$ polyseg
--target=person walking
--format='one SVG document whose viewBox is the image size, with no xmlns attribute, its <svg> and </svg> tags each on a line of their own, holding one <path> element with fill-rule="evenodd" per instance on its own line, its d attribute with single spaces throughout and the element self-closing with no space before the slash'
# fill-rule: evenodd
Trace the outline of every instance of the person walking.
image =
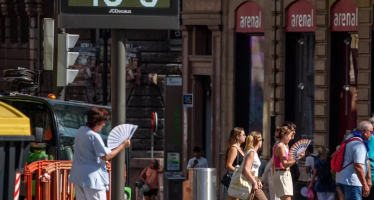
<svg viewBox="0 0 374 200">
<path fill-rule="evenodd" d="M 330 165 L 331 159 L 329 156 L 329 150 L 326 148 L 322 147 L 318 149 L 318 157 L 315 161 L 315 164 L 313 168 L 313 174 L 311 178 L 311 180 L 308 185 L 307 185 L 309 189 L 313 189 L 316 193 L 319 200 L 335 200 L 335 183 L 332 177 L 331 171 L 331 167 Z"/>
<path fill-rule="evenodd" d="M 239 127 L 235 127 L 230 133 L 230 136 L 228 142 L 228 147 L 226 153 L 225 164 L 225 168 L 229 171 L 227 172 L 231 177 L 235 169 L 236 166 L 240 166 L 243 161 L 244 153 L 240 146 L 241 144 L 245 142 L 246 136 L 243 128 Z M 228 200 L 236 200 L 236 198 L 228 196 Z M 227 193 L 227 189 L 224 185 L 223 192 L 223 193 Z"/>
<path fill-rule="evenodd" d="M 288 148 L 287 146 L 292 137 L 293 131 L 289 129 L 285 126 L 281 127 L 276 127 L 275 138 L 278 142 L 273 149 L 273 182 L 275 195 L 282 200 L 290 200 L 293 195 L 293 186 L 292 177 L 290 171 L 291 166 L 296 163 L 296 160 L 289 160 L 288 152 Z M 305 153 L 302 153 L 298 159 L 304 157 Z"/>
<path fill-rule="evenodd" d="M 367 178 L 366 176 L 368 185 L 370 188 L 370 192 L 368 197 L 362 198 L 365 200 L 373 200 L 374 198 L 374 187 L 372 187 L 372 184 L 374 184 L 374 136 L 372 135 L 367 143 L 370 150 L 368 153 L 368 157 L 369 161 L 368 165 L 369 165 Z M 374 117 L 373 117 L 369 119 L 369 121 L 374 127 Z"/>
<path fill-rule="evenodd" d="M 312 183 L 315 184 L 316 182 L 316 180 L 311 181 L 313 174 L 314 170 L 315 162 L 318 158 L 318 156 L 314 154 L 314 149 L 312 145 L 309 145 L 306 150 L 305 152 L 306 156 L 305 169 L 305 171 L 308 175 L 307 188 L 311 182 Z M 313 199 L 317 199 L 317 195 L 315 191 L 314 190 L 314 184 L 313 186 L 309 188 L 313 191 L 314 197 L 315 198 L 306 198 L 309 200 L 313 200 Z M 315 177 L 315 179 L 318 179 L 318 177 Z"/>
<path fill-rule="evenodd" d="M 358 124 L 358 129 L 344 139 L 346 141 L 354 137 L 359 139 L 359 141 L 352 141 L 346 144 L 343 163 L 342 171 L 336 173 L 336 180 L 346 200 L 362 200 L 362 197 L 368 197 L 370 190 L 366 177 L 368 166 L 368 158 L 367 153 L 369 149 L 367 141 L 369 140 L 373 132 L 373 125 L 368 121 L 363 121 Z"/>
<path fill-rule="evenodd" d="M 275 195 L 273 183 L 273 155 L 265 167 L 265 170 L 263 176 L 262 174 L 261 181 L 264 183 L 266 183 L 266 188 L 269 192 L 270 200 L 279 200 L 280 198 Z M 287 127 L 290 131 L 291 129 L 291 140 L 293 140 L 295 136 L 296 132 L 296 126 L 293 122 L 287 121 L 285 121 L 282 126 L 283 127 Z M 288 145 L 287 143 L 285 150 L 288 152 Z M 277 140 L 273 147 L 278 144 L 278 142 Z"/>
<path fill-rule="evenodd" d="M 261 133 L 254 131 L 246 138 L 245 153 L 245 157 L 243 170 L 243 174 L 252 184 L 252 192 L 254 196 L 253 200 L 267 200 L 267 199 L 262 189 L 263 186 L 260 179 L 258 178 L 259 170 L 261 163 L 260 159 L 257 153 L 258 149 L 262 147 L 263 140 L 261 134 Z"/>
<path fill-rule="evenodd" d="M 190 159 L 188 162 L 187 167 L 187 169 L 194 168 L 208 168 L 208 160 L 201 156 L 201 148 L 199 147 L 194 147 L 193 152 L 195 157 Z"/>
<path fill-rule="evenodd" d="M 144 169 L 143 170 L 140 175 L 140 179 L 147 185 L 148 185 L 149 191 L 145 192 L 141 191 L 139 192 L 144 195 L 144 200 L 155 200 L 156 197 L 158 193 L 159 189 L 158 175 L 159 173 L 163 173 L 164 169 L 163 168 L 156 159 L 153 159 L 150 164 L 150 166 Z M 141 190 L 144 188 L 140 189 Z"/>
<path fill-rule="evenodd" d="M 130 147 L 130 139 L 125 140 L 120 146 L 115 149 L 111 150 L 106 147 L 100 135 L 98 134 L 108 121 L 110 116 L 105 110 L 97 107 L 92 107 L 87 113 L 87 122 L 85 126 L 80 127 L 76 134 L 74 144 L 75 148 L 73 161 L 68 182 L 74 184 L 76 197 L 77 200 L 106 200 L 106 191 L 109 190 L 109 177 L 106 168 L 106 161 L 108 161 L 115 157 L 122 149 Z"/>
</svg>

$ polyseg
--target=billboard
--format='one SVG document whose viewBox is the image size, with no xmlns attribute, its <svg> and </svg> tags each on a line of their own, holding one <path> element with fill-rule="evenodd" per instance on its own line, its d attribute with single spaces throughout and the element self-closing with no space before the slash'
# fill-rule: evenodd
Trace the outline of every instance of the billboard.
<svg viewBox="0 0 374 200">
<path fill-rule="evenodd" d="M 120 29 L 179 29 L 179 0 L 60 0 L 59 27 L 62 28 L 85 28 Z"/>
</svg>

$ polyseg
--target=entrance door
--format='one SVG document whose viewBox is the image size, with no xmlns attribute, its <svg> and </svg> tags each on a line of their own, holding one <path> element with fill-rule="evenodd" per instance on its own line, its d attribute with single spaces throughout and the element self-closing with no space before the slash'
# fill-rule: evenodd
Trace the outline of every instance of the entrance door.
<svg viewBox="0 0 374 200">
<path fill-rule="evenodd" d="M 315 37 L 314 33 L 286 33 L 286 44 L 287 46 L 286 51 L 285 84 L 285 120 L 294 122 L 297 126 L 297 133 L 294 141 L 298 141 L 300 139 L 309 139 L 313 140 L 314 110 L 314 59 Z"/>
<path fill-rule="evenodd" d="M 331 68 L 330 75 L 331 73 L 330 84 L 330 147 L 334 149 L 338 145 L 340 145 L 345 135 L 350 133 L 357 127 L 357 104 L 356 100 L 357 88 L 357 67 L 358 45 L 358 35 L 345 32 L 332 32 L 331 39 Z"/>
</svg>

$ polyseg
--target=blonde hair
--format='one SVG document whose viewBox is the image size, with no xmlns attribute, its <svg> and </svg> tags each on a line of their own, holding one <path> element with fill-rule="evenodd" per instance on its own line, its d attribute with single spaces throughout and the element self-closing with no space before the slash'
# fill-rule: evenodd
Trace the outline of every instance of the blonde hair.
<svg viewBox="0 0 374 200">
<path fill-rule="evenodd" d="M 245 152 L 251 149 L 255 149 L 253 148 L 258 145 L 259 141 L 259 140 L 261 137 L 261 133 L 256 131 L 252 131 L 250 134 L 250 135 L 247 136 L 246 141 L 246 142 L 244 150 Z"/>
<path fill-rule="evenodd" d="M 320 147 L 317 152 L 318 152 L 318 156 L 322 159 L 324 160 L 328 158 L 329 151 L 330 150 L 324 147 Z"/>
<path fill-rule="evenodd" d="M 276 129 L 275 136 L 274 136 L 276 141 L 277 139 L 278 141 L 284 138 L 284 136 L 288 135 L 288 134 L 292 133 L 292 130 L 287 127 L 288 126 L 283 126 L 281 127 L 277 126 Z"/>
</svg>

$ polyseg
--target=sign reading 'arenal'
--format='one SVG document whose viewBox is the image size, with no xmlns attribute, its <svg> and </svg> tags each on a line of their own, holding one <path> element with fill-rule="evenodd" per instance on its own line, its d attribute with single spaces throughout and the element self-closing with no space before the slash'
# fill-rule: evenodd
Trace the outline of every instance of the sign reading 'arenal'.
<svg viewBox="0 0 374 200">
<path fill-rule="evenodd" d="M 247 2 L 243 4 L 236 10 L 236 19 L 235 30 L 236 32 L 247 33 L 260 33 L 264 32 L 263 23 L 263 10 L 257 3 L 253 2 Z"/>
<path fill-rule="evenodd" d="M 340 0 L 334 5 L 333 6 L 331 10 L 331 31 L 340 31 L 344 32 L 351 31 L 358 31 L 358 9 L 355 3 L 351 0 Z"/>
<path fill-rule="evenodd" d="M 316 10 L 313 4 L 305 0 L 301 0 L 292 4 L 287 10 L 287 18 L 286 31 L 291 32 L 314 32 L 316 28 L 315 24 L 315 20 Z"/>
</svg>

